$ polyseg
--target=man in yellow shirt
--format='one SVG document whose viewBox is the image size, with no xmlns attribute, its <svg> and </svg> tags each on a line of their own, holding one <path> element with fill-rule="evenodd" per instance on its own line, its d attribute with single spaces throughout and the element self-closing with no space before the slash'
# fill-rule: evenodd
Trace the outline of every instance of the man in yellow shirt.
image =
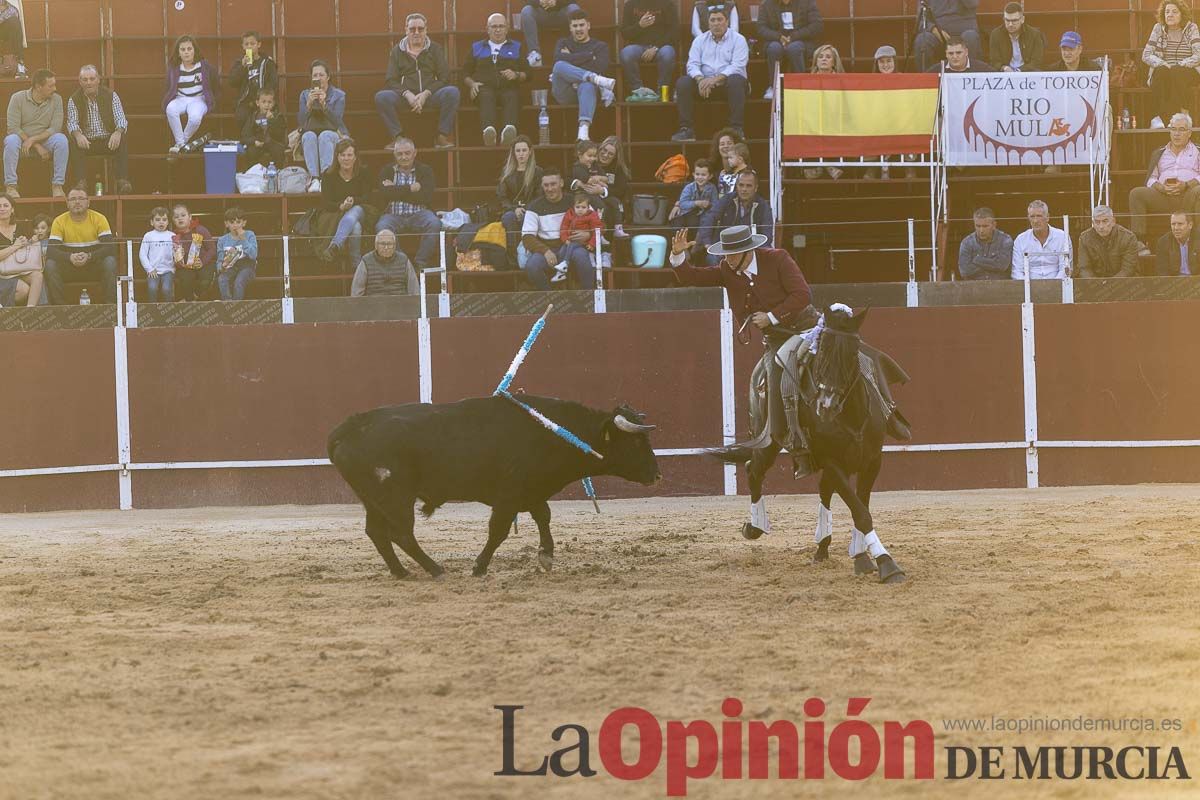
<svg viewBox="0 0 1200 800">
<path fill-rule="evenodd" d="M 117 254 L 115 239 L 105 215 L 89 209 L 89 197 L 83 188 L 73 188 L 67 195 L 68 212 L 57 217 L 52 223 L 46 264 L 44 270 L 49 304 L 66 304 L 64 280 L 98 280 L 100 284 L 99 297 L 106 303 L 116 303 Z"/>
</svg>

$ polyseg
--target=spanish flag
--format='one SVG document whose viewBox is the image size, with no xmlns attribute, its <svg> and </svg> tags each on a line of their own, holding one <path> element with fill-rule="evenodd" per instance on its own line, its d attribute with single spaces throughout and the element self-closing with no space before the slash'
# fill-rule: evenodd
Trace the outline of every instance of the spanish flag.
<svg viewBox="0 0 1200 800">
<path fill-rule="evenodd" d="M 782 76 L 783 158 L 788 159 L 840 156 L 871 156 L 927 152 L 934 126 L 938 101 L 940 74 L 840 74 L 786 74 Z"/>
</svg>

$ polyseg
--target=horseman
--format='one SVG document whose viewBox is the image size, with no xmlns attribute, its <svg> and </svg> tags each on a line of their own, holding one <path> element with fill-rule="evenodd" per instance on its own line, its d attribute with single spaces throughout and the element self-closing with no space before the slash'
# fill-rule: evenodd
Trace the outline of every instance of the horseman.
<svg viewBox="0 0 1200 800">
<path fill-rule="evenodd" d="M 680 229 L 673 238 L 670 262 L 675 275 L 686 286 L 721 286 L 727 290 L 731 307 L 739 325 L 739 336 L 748 323 L 763 331 L 774 352 L 786 347 L 793 337 L 796 345 L 804 346 L 804 338 L 794 335 L 815 325 L 820 317 L 811 304 L 811 293 L 802 271 L 786 250 L 764 247 L 768 237 L 752 231 L 749 226 L 739 225 L 722 230 L 718 242 L 707 248 L 708 254 L 723 257 L 717 266 L 695 266 L 689 262 L 687 254 L 696 243 L 687 241 L 687 229 Z M 785 408 L 781 390 L 782 368 L 777 359 L 768 359 L 768 431 L 771 438 L 789 450 L 797 477 L 813 472 L 806 432 L 800 424 L 789 424 L 795 416 L 795 408 Z"/>
</svg>

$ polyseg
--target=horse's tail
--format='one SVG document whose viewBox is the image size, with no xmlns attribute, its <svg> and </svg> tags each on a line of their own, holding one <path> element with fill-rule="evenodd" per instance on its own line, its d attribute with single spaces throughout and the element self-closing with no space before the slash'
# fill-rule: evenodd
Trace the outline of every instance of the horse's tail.
<svg viewBox="0 0 1200 800">
<path fill-rule="evenodd" d="M 742 464 L 749 462 L 754 452 L 768 446 L 771 441 L 769 425 L 764 425 L 763 431 L 754 439 L 749 441 L 736 443 L 724 447 L 704 449 L 704 453 L 725 463 Z"/>
</svg>

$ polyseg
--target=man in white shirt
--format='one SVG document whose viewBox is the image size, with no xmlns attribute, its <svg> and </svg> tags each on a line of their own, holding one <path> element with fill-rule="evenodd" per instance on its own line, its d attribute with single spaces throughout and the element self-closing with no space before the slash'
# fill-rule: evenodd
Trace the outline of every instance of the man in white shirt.
<svg viewBox="0 0 1200 800">
<path fill-rule="evenodd" d="M 1028 256 L 1030 279 L 1060 279 L 1071 277 L 1071 242 L 1065 231 L 1049 225 L 1049 210 L 1047 204 L 1040 200 L 1035 200 L 1026 208 L 1031 228 L 1021 234 L 1014 240 L 1012 255 L 1012 279 L 1025 280 L 1025 257 Z"/>
<path fill-rule="evenodd" d="M 739 33 L 729 29 L 728 11 L 722 6 L 714 6 L 708 11 L 709 30 L 692 40 L 685 74 L 675 83 L 680 129 L 671 139 L 676 142 L 690 142 L 696 140 L 693 109 L 697 95 L 707 101 L 720 93 L 725 93 L 729 104 L 729 125 L 741 133 L 743 127 L 745 100 L 748 87 L 747 68 L 749 53 L 747 40 Z"/>
</svg>

